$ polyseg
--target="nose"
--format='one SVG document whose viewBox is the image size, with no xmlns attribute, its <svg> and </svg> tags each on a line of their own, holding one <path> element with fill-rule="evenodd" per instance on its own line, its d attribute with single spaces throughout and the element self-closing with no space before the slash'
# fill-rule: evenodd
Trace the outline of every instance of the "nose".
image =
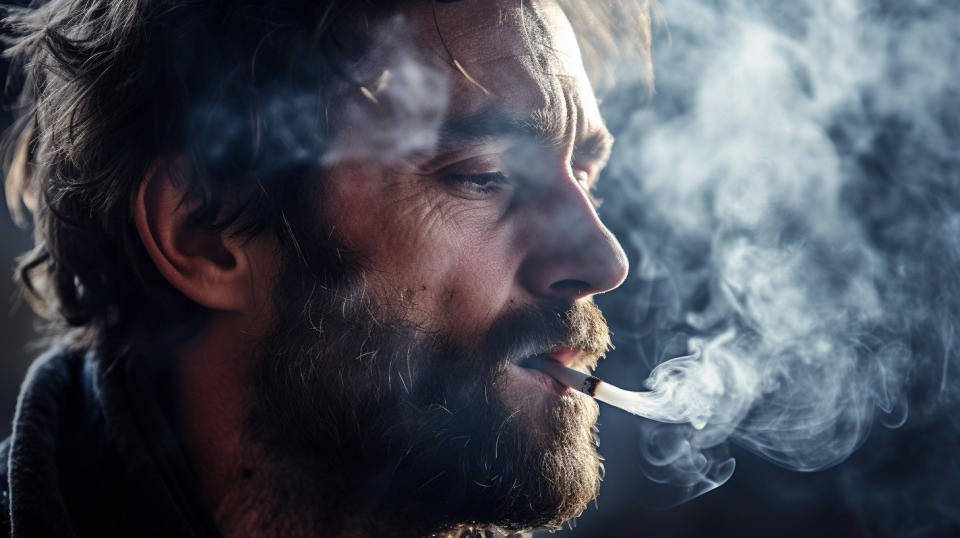
<svg viewBox="0 0 960 538">
<path fill-rule="evenodd" d="M 527 254 L 520 268 L 520 278 L 523 285 L 536 296 L 562 300 L 569 302 L 613 289 L 623 282 L 628 272 L 628 260 L 619 242 L 600 220 L 587 194 L 577 181 L 571 177 L 557 183 L 555 187 L 538 199 L 527 215 L 523 231 L 528 247 Z"/>
</svg>

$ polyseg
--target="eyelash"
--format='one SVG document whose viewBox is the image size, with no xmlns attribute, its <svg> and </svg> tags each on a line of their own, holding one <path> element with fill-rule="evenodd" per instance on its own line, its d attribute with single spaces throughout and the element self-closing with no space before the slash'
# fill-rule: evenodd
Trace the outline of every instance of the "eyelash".
<svg viewBox="0 0 960 538">
<path fill-rule="evenodd" d="M 491 172 L 472 174 L 453 174 L 448 176 L 454 181 L 461 184 L 466 187 L 479 194 L 489 194 L 497 191 L 500 185 L 506 183 L 508 180 L 507 176 L 501 172 Z M 603 203 L 603 199 L 596 197 L 592 189 L 593 186 L 585 187 L 586 195 L 595 209 L 600 207 Z"/>
<path fill-rule="evenodd" d="M 501 184 L 506 183 L 508 179 L 503 173 L 499 172 L 490 172 L 474 174 L 456 174 L 448 176 L 453 180 L 476 192 L 485 194 L 495 192 Z"/>
</svg>

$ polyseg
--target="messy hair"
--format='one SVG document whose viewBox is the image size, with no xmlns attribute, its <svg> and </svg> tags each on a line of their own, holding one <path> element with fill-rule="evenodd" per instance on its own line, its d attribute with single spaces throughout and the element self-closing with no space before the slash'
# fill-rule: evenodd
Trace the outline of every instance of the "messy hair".
<svg viewBox="0 0 960 538">
<path fill-rule="evenodd" d="M 196 210 L 190 217 L 199 225 L 249 238 L 270 229 L 279 236 L 282 248 L 293 248 L 305 224 L 298 216 L 316 185 L 318 159 L 335 132 L 337 116 L 335 81 L 361 85 L 350 79 L 351 66 L 364 58 L 370 23 L 397 6 L 398 0 L 127 0 L 55 0 L 28 8 L 11 8 L 3 22 L 14 81 L 22 86 L 14 124 L 7 136 L 6 202 L 21 224 L 32 214 L 35 246 L 20 261 L 16 276 L 36 312 L 50 321 L 54 334 L 69 333 L 95 346 L 109 334 L 126 337 L 136 332 L 175 327 L 203 319 L 204 310 L 177 292 L 154 267 L 132 223 L 132 201 L 144 177 L 155 167 L 184 156 L 189 164 L 185 192 Z M 563 6 L 580 37 L 587 61 L 617 53 L 628 31 L 637 51 L 649 51 L 649 19 L 646 0 L 616 2 L 572 1 Z M 642 71 L 649 73 L 648 56 L 641 54 Z"/>
</svg>

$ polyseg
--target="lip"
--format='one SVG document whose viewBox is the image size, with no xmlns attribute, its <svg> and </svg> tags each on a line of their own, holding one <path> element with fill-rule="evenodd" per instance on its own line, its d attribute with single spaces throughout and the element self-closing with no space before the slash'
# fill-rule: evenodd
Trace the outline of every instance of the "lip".
<svg viewBox="0 0 960 538">
<path fill-rule="evenodd" d="M 517 364 L 511 364 L 510 368 L 515 369 L 518 376 L 526 379 L 530 382 L 559 397 L 564 395 L 570 388 L 562 384 L 551 376 L 545 373 L 535 369 L 522 367 Z"/>
<path fill-rule="evenodd" d="M 567 347 L 556 347 L 551 351 L 537 355 L 533 355 L 510 365 L 518 370 L 517 374 L 522 375 L 532 382 L 559 396 L 566 394 L 569 388 L 549 375 L 535 368 L 529 368 L 524 366 L 526 360 L 537 356 L 550 359 L 567 368 L 582 370 L 581 363 L 582 351 Z"/>
<path fill-rule="evenodd" d="M 579 350 L 575 350 L 570 348 L 563 347 L 555 350 L 547 354 L 546 356 L 561 364 L 563 366 L 569 368 L 575 368 L 581 353 Z"/>
</svg>

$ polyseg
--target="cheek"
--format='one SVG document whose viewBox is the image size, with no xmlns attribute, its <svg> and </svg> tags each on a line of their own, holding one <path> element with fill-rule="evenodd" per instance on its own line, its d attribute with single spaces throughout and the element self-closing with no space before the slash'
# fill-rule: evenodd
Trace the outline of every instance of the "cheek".
<svg viewBox="0 0 960 538">
<path fill-rule="evenodd" d="M 370 169 L 355 168 L 340 177 L 353 181 L 333 181 L 325 194 L 325 210 L 336 235 L 358 256 L 372 290 L 388 309 L 396 309 L 399 316 L 427 327 L 468 338 L 483 332 L 508 305 L 519 261 L 516 245 L 511 241 L 509 223 L 491 218 L 492 211 L 476 204 L 468 204 L 414 182 L 377 175 Z"/>
<path fill-rule="evenodd" d="M 449 245 L 448 255 L 457 256 L 457 260 L 446 266 L 445 271 L 431 271 L 431 266 L 441 266 L 442 262 L 426 261 L 424 280 L 433 279 L 436 292 L 426 296 L 420 302 L 428 306 L 429 310 L 440 315 L 434 317 L 434 322 L 441 324 L 440 328 L 451 334 L 460 334 L 465 337 L 478 336 L 486 331 L 492 323 L 507 308 L 515 279 L 513 265 L 504 251 L 493 241 L 469 244 L 457 243 Z"/>
<path fill-rule="evenodd" d="M 515 278 L 517 263 L 510 249 L 510 242 L 501 230 L 493 229 L 482 230 L 463 225 L 463 220 L 448 219 L 443 221 L 427 220 L 413 220 L 412 224 L 414 232 L 406 235 L 384 252 L 384 263 L 378 265 L 388 286 L 393 286 L 395 298 L 402 294 L 407 318 L 437 330 L 467 338 L 483 333 L 508 304 Z"/>
</svg>

